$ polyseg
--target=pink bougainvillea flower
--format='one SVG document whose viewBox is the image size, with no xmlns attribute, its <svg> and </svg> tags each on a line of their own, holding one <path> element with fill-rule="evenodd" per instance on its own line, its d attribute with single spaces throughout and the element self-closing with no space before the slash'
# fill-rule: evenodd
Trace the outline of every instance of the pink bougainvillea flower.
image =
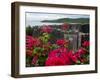
<svg viewBox="0 0 100 80">
<path fill-rule="evenodd" d="M 66 65 L 70 65 L 73 64 L 73 60 L 72 62 L 71 57 L 69 54 L 69 52 L 67 53 L 62 53 L 60 56 L 61 59 L 65 61 Z"/>
<path fill-rule="evenodd" d="M 35 55 L 32 60 L 32 63 L 31 64 L 35 65 L 37 63 L 38 57 L 39 56 Z"/>
<path fill-rule="evenodd" d="M 40 45 L 41 44 L 39 39 L 37 38 L 33 38 L 33 45 L 36 46 Z"/>
<path fill-rule="evenodd" d="M 75 63 L 77 63 L 78 59 L 74 52 L 72 51 L 73 50 L 69 51 L 68 55 L 71 61 Z"/>
<path fill-rule="evenodd" d="M 86 52 L 87 51 L 83 48 L 80 48 L 78 51 L 79 54 L 85 54 Z"/>
<path fill-rule="evenodd" d="M 82 58 L 82 54 L 81 54 L 77 52 L 73 54 L 77 57 L 77 58 L 80 62 Z"/>
<path fill-rule="evenodd" d="M 74 56 L 71 56 L 72 61 L 75 63 L 77 63 L 78 59 L 76 55 L 72 55 Z"/>
<path fill-rule="evenodd" d="M 31 48 L 31 47 L 40 45 L 40 40 L 38 38 L 34 38 L 31 36 L 26 36 L 26 46 L 27 48 Z"/>
<path fill-rule="evenodd" d="M 69 41 L 64 39 L 60 39 L 56 41 L 56 44 L 60 46 L 63 46 L 68 45 Z"/>
<path fill-rule="evenodd" d="M 41 45 L 40 44 L 40 40 L 38 38 L 34 38 L 31 36 L 26 36 L 26 55 L 31 56 L 32 56 L 33 50 L 34 48 L 33 47 Z"/>
<path fill-rule="evenodd" d="M 58 51 L 60 50 L 56 49 L 52 51 L 51 51 L 48 56 L 49 57 L 58 56 L 56 55 L 60 52 Z"/>
<path fill-rule="evenodd" d="M 42 27 L 41 28 L 41 32 L 47 33 L 51 33 L 53 30 L 51 26 L 45 25 Z"/>
<path fill-rule="evenodd" d="M 55 56 L 59 56 L 63 54 L 61 53 L 68 53 L 68 49 L 66 48 L 60 48 L 56 49 L 52 51 L 49 53 L 49 57 Z"/>
<path fill-rule="evenodd" d="M 72 65 L 73 63 L 77 63 L 78 59 L 76 56 L 76 55 L 73 54 L 73 51 L 68 51 L 68 49 L 64 48 L 59 48 L 50 52 L 47 60 L 45 64 L 48 66 L 50 66 L 58 64 L 58 61 L 59 63 L 59 65 Z M 63 61 L 64 62 L 60 62 L 60 61 Z M 54 59 L 57 58 L 56 60 Z M 60 60 L 59 62 L 59 58 Z M 55 63 L 55 61 L 56 61 L 56 62 Z"/>
<path fill-rule="evenodd" d="M 60 47 L 62 48 L 58 48 L 58 50 L 62 53 L 68 53 L 69 49 L 68 51 L 68 48 Z"/>
<path fill-rule="evenodd" d="M 31 36 L 26 36 L 26 47 L 28 48 L 32 48 L 33 44 L 33 37 Z"/>
<path fill-rule="evenodd" d="M 54 56 L 56 57 L 50 57 L 46 60 L 45 65 L 48 66 L 56 66 L 65 65 L 67 63 L 62 59 L 61 58 Z"/>
<path fill-rule="evenodd" d="M 69 26 L 67 23 L 63 23 L 65 24 L 62 24 L 61 29 L 63 30 L 67 30 Z"/>
<path fill-rule="evenodd" d="M 46 66 L 54 66 L 58 65 L 56 66 L 61 65 L 69 65 L 76 64 L 80 64 L 80 62 L 83 63 L 87 61 L 85 57 L 82 56 L 84 56 L 86 52 L 84 48 L 80 48 L 75 54 L 72 50 L 68 50 L 67 48 L 61 47 L 60 48 L 53 50 L 49 53 L 48 57 L 45 63 Z"/>
<path fill-rule="evenodd" d="M 84 43 L 82 44 L 84 47 L 88 47 L 90 45 L 89 41 L 84 41 Z"/>
<path fill-rule="evenodd" d="M 86 50 L 84 48 L 80 48 L 74 55 L 77 57 L 78 61 L 82 62 L 80 63 L 86 62 L 87 59 L 83 56 L 87 53 Z"/>
</svg>

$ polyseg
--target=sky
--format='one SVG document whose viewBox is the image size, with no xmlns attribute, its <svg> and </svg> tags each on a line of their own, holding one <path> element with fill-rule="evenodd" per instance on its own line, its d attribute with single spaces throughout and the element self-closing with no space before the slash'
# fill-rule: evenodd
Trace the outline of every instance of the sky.
<svg viewBox="0 0 100 80">
<path fill-rule="evenodd" d="M 75 14 L 58 14 L 44 13 L 31 13 L 27 12 L 26 15 L 26 20 L 29 21 L 36 21 L 49 20 L 57 19 L 64 18 L 89 18 L 89 15 L 81 15 L 77 14 L 79 15 Z"/>
</svg>

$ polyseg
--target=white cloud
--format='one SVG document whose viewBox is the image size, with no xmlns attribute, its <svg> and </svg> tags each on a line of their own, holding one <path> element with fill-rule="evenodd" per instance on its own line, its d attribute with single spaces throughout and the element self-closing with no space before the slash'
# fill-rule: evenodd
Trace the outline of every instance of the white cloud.
<svg viewBox="0 0 100 80">
<path fill-rule="evenodd" d="M 82 15 L 70 14 L 57 14 L 43 13 L 26 13 L 26 20 L 29 21 L 36 21 L 49 20 L 63 18 L 79 18 L 83 17 L 86 18 L 90 16 L 86 15 Z"/>
</svg>

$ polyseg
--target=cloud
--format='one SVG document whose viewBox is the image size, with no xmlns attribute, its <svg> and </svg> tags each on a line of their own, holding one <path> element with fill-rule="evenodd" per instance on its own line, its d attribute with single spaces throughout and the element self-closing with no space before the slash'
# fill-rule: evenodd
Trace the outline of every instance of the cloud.
<svg viewBox="0 0 100 80">
<path fill-rule="evenodd" d="M 84 15 L 70 14 L 58 14 L 44 13 L 33 13 L 35 12 L 31 13 L 27 12 L 26 15 L 26 20 L 29 21 L 36 21 L 49 20 L 57 19 L 62 18 L 89 18 L 89 15 Z"/>
</svg>

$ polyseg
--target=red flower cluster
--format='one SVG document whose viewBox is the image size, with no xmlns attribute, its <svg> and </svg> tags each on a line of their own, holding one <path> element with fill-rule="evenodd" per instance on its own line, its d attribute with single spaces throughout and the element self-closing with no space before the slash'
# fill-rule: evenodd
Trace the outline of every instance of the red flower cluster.
<svg viewBox="0 0 100 80">
<path fill-rule="evenodd" d="M 36 46 L 40 45 L 40 40 L 38 38 L 34 38 L 31 36 L 26 36 L 26 47 L 31 48 L 34 46 Z"/>
<path fill-rule="evenodd" d="M 53 66 L 66 65 L 70 65 L 77 62 L 78 59 L 77 58 L 73 53 L 72 51 L 68 51 L 68 49 L 66 48 L 59 48 L 50 52 L 47 60 L 46 61 L 45 65 L 48 66 Z"/>
<path fill-rule="evenodd" d="M 50 27 L 52 26 L 43 25 L 45 26 L 41 27 L 41 32 L 48 33 L 50 33 L 54 30 Z"/>
<path fill-rule="evenodd" d="M 35 55 L 32 60 L 32 63 L 33 65 L 37 63 L 38 57 L 39 56 Z"/>
<path fill-rule="evenodd" d="M 69 41 L 64 39 L 60 39 L 56 41 L 56 44 L 60 46 L 63 46 L 68 45 Z"/>
<path fill-rule="evenodd" d="M 38 38 L 34 38 L 31 36 L 26 36 L 26 54 L 30 56 L 32 56 L 32 53 L 34 48 L 33 47 L 41 45 L 40 44 L 40 40 Z"/>
<path fill-rule="evenodd" d="M 86 62 L 86 58 L 84 58 L 84 57 L 87 52 L 84 48 L 80 48 L 74 55 L 76 56 L 81 63 L 85 63 Z"/>
<path fill-rule="evenodd" d="M 69 27 L 69 25 L 65 23 L 62 25 L 61 26 L 61 30 L 62 28 L 61 32 L 65 34 L 62 36 L 65 36 L 61 38 L 57 38 L 57 41 L 54 40 L 53 42 L 52 39 L 53 37 L 52 36 L 53 32 L 52 34 L 49 34 L 53 31 L 52 26 L 45 25 L 39 28 L 41 31 L 41 32 L 40 36 L 35 37 L 35 38 L 32 36 L 26 36 L 26 54 L 27 66 L 53 66 L 68 65 L 83 64 L 89 64 L 89 48 L 90 44 L 89 41 L 84 41 L 84 40 L 82 41 L 83 43 L 81 47 L 76 51 L 77 50 L 73 50 L 73 48 L 69 45 L 69 41 L 71 40 L 66 40 L 66 31 Z"/>
<path fill-rule="evenodd" d="M 68 29 L 69 25 L 66 23 L 64 23 L 61 27 L 62 30 L 64 30 Z"/>
<path fill-rule="evenodd" d="M 26 47 L 28 48 L 32 48 L 33 46 L 33 37 L 31 36 L 26 36 Z"/>
<path fill-rule="evenodd" d="M 84 41 L 84 43 L 82 44 L 84 47 L 88 47 L 90 45 L 89 41 Z"/>
<path fill-rule="evenodd" d="M 87 53 L 85 52 L 87 51 L 83 48 L 80 48 L 78 51 L 78 53 L 83 54 Z"/>
<path fill-rule="evenodd" d="M 66 48 L 59 48 L 50 52 L 45 64 L 47 66 L 55 66 L 64 65 L 68 65 L 77 64 L 79 62 L 83 63 L 87 60 L 84 58 L 83 57 L 84 53 L 85 53 L 87 52 L 83 49 L 82 48 L 80 49 L 75 53 L 72 51 L 70 51 Z"/>
<path fill-rule="evenodd" d="M 56 57 L 49 57 L 46 62 L 46 66 L 54 66 L 65 65 L 65 61 L 64 60 L 60 58 L 55 56 Z"/>
</svg>

